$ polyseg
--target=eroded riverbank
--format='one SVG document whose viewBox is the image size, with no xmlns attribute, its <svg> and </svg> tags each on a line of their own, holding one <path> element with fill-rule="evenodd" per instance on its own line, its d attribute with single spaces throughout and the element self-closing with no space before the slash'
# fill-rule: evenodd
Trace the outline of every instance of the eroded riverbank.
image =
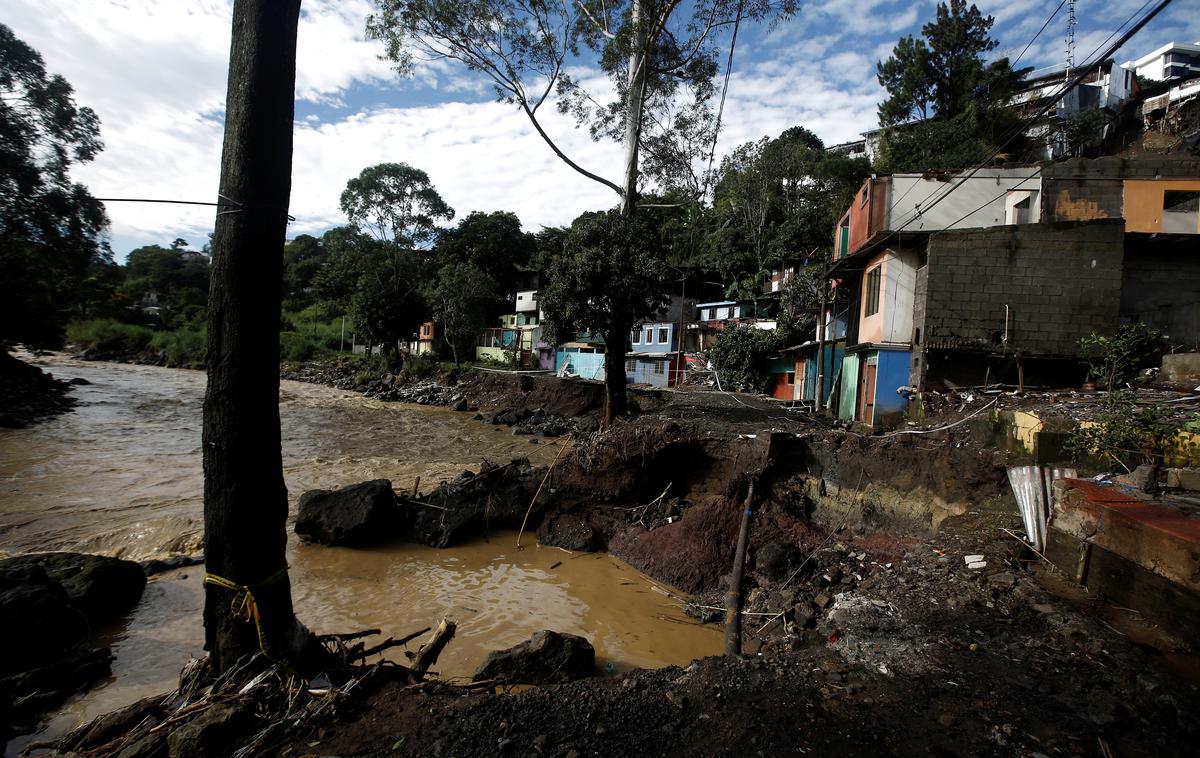
<svg viewBox="0 0 1200 758">
<path fill-rule="evenodd" d="M 594 642 L 601 667 L 611 662 L 614 669 L 682 663 L 719 650 L 719 632 L 690 623 L 666 589 L 605 554 L 578 554 L 532 544 L 517 553 L 513 534 L 501 533 L 446 551 L 397 543 L 361 551 L 303 545 L 289 532 L 289 556 L 297 611 L 318 634 L 376 627 L 402 636 L 450 615 L 459 620 L 459 634 L 436 667 L 444 677 L 468 676 L 489 650 L 506 647 L 545 627 L 580 634 Z M 44 550 L 80 550 L 140 559 L 199 549 L 201 515 L 200 414 L 203 373 L 152 367 L 83 363 L 53 357 L 50 368 L 63 378 L 82 377 L 76 411 L 27 430 L 0 430 L 0 552 L 15 554 Z M 284 382 L 281 393 L 285 475 L 293 505 L 303 491 L 383 477 L 405 490 L 420 476 L 424 489 L 478 465 L 481 458 L 502 462 L 519 455 L 544 464 L 557 452 L 512 435 L 506 427 L 481 424 L 447 410 L 374 401 L 355 394 L 316 385 Z M 113 681 L 69 703 L 42 738 L 147 695 L 172 689 L 183 662 L 200 651 L 201 566 L 162 574 L 151 581 L 140 606 L 119 627 L 100 634 L 97 642 L 114 648 Z"/>
</svg>

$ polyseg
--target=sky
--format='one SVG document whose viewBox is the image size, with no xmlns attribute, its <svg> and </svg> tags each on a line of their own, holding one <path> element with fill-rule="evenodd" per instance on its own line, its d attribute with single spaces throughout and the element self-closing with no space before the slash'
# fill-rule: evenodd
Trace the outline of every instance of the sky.
<svg viewBox="0 0 1200 758">
<path fill-rule="evenodd" d="M 348 179 L 377 162 L 404 162 L 424 170 L 460 218 L 472 211 L 515 211 L 527 231 L 568 223 L 582 212 L 615 206 L 616 194 L 568 169 L 542 142 L 516 107 L 497 102 L 485 79 L 449 62 L 420 66 L 416 76 L 402 80 L 380 56 L 381 44 L 364 38 L 365 19 L 372 10 L 370 0 L 304 0 L 299 30 L 290 235 L 317 234 L 346 222 L 337 201 Z M 44 56 L 48 71 L 63 75 L 76 90 L 76 102 L 98 112 L 105 149 L 94 162 L 76 167 L 72 174 L 96 196 L 214 201 L 218 186 L 232 1 L 228 0 L 7 0 L 0 21 Z M 888 56 L 897 40 L 934 18 L 936 3 L 928 0 L 815 0 L 775 28 L 743 27 L 738 40 L 716 159 L 737 145 L 803 124 L 830 145 L 851 140 L 877 125 L 876 107 L 883 95 L 875 77 L 875 61 Z M 183 238 L 199 249 L 213 227 L 213 208 L 109 202 L 110 244 L 118 261 L 135 247 Z M 984 0 L 976 5 L 996 19 L 991 34 L 1000 44 L 993 56 L 1017 57 L 1059 4 L 1056 0 Z M 1114 56 L 1121 63 L 1168 43 L 1200 41 L 1200 2 L 1176 0 Z M 1076 60 L 1081 63 L 1144 4 L 1138 0 L 1077 0 Z M 593 172 L 618 180 L 621 155 L 615 143 L 596 143 L 571 120 L 546 107 L 545 126 L 568 155 Z M 1065 8 L 1023 55 L 1019 64 L 1050 68 L 1065 63 Z"/>
</svg>

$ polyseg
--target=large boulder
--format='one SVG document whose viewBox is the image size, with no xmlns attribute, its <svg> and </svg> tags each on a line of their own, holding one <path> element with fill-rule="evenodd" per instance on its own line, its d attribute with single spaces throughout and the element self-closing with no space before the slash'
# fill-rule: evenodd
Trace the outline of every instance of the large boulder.
<svg viewBox="0 0 1200 758">
<path fill-rule="evenodd" d="M 588 640 L 580 636 L 546 630 L 534 633 L 532 638 L 509 649 L 491 652 L 473 675 L 473 681 L 497 680 L 512 683 L 539 684 L 567 682 L 592 676 L 595 669 L 595 650 Z"/>
<path fill-rule="evenodd" d="M 0 618 L 5 619 L 0 625 L 0 678 L 54 661 L 87 636 L 87 620 L 72 606 L 65 589 L 48 577 L 44 569 L 35 565 L 4 566 L 7 561 L 0 561 Z"/>
<path fill-rule="evenodd" d="M 397 534 L 401 513 L 389 480 L 380 479 L 365 482 L 336 490 L 314 490 L 303 493 L 299 501 L 298 514 L 294 529 L 305 540 L 322 544 L 352 546 L 368 544 Z"/>
<path fill-rule="evenodd" d="M 28 568 L 41 569 L 46 577 L 64 590 L 71 606 L 85 615 L 91 624 L 98 625 L 114 620 L 136 606 L 146 586 L 146 576 L 141 566 L 135 562 L 104 556 L 66 552 L 54 552 L 23 555 L 0 561 L 0 570 Z"/>
</svg>

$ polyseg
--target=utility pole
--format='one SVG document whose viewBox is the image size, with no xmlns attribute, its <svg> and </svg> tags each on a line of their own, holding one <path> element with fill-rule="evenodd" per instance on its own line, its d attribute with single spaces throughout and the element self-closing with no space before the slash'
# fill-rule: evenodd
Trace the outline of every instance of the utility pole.
<svg viewBox="0 0 1200 758">
<path fill-rule="evenodd" d="M 203 412 L 204 513 L 206 570 L 204 620 L 206 643 L 215 672 L 224 672 L 248 654 L 260 653 L 297 662 L 309 639 L 295 619 L 285 557 L 288 502 L 282 467 L 278 371 L 282 262 L 290 197 L 296 44 L 300 0 L 234 0 L 220 190 L 223 206 L 216 215 L 207 325 L 207 384 Z"/>
</svg>

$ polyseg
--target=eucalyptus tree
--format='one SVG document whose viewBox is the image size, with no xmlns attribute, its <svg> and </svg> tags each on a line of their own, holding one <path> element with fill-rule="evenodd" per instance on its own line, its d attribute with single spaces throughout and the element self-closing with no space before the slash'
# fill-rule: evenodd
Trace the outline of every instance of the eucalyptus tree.
<svg viewBox="0 0 1200 758">
<path fill-rule="evenodd" d="M 367 34 L 385 42 L 385 55 L 401 74 L 411 74 L 420 59 L 453 60 L 490 80 L 498 99 L 514 106 L 554 153 L 575 172 L 616 192 L 622 216 L 633 217 L 646 181 L 663 189 L 687 189 L 695 200 L 708 187 L 704 160 L 712 154 L 721 106 L 713 107 L 727 39 L 732 47 L 741 23 L 790 16 L 798 6 L 794 0 L 698 0 L 685 4 L 672 0 L 584 0 L 552 2 L 517 0 L 374 0 L 378 11 L 367 20 Z M 569 155 L 545 126 L 544 108 L 549 104 L 587 128 L 593 140 L 615 140 L 623 150 L 620 175 L 605 176 Z M 624 397 L 624 372 L 607 372 L 607 398 Z M 606 86 L 587 89 L 585 79 L 596 71 L 607 76 Z M 582 67 L 585 76 L 571 74 Z M 733 58 L 730 48 L 725 70 Z"/>
</svg>

